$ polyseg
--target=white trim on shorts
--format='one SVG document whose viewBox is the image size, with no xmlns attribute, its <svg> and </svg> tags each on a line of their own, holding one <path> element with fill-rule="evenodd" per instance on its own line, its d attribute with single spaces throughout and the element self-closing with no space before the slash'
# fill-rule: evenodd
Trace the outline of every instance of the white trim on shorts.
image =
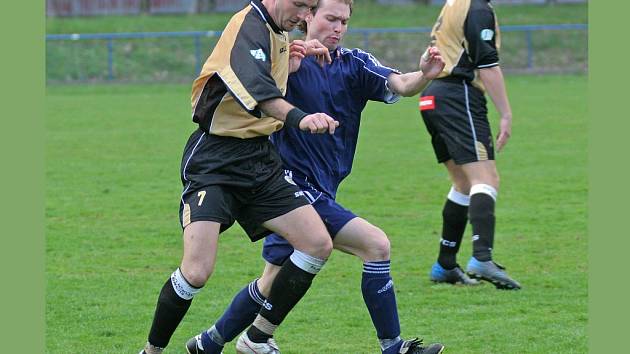
<svg viewBox="0 0 630 354">
<path fill-rule="evenodd" d="M 480 161 L 480 157 L 478 151 L 476 143 L 477 143 L 477 139 L 476 132 L 474 126 L 472 115 L 470 111 L 470 105 L 469 101 L 468 88 L 465 80 L 462 81 L 464 88 L 466 105 L 466 109 L 473 137 L 473 149 L 474 149 L 477 160 L 478 161 Z"/>
<path fill-rule="evenodd" d="M 189 157 L 187 158 L 186 162 L 182 171 L 182 176 L 184 180 L 188 182 L 187 186 L 186 186 L 181 195 L 180 199 L 183 207 L 185 206 L 185 203 L 183 197 L 190 187 L 191 183 L 186 176 L 186 170 L 189 162 L 196 150 L 196 149 L 201 142 L 206 133 L 202 131 L 202 134 L 193 148 L 191 152 Z M 183 209 L 182 211 L 182 219 L 183 217 Z"/>
</svg>

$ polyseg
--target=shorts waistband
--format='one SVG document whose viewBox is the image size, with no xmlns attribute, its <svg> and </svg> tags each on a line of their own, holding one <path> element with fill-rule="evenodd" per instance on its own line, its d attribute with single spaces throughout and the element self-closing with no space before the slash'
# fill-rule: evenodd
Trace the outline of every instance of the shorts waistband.
<svg viewBox="0 0 630 354">
<path fill-rule="evenodd" d="M 432 80 L 436 82 L 453 83 L 460 84 L 463 82 L 470 84 L 470 81 L 466 80 L 465 78 L 453 76 L 446 76 L 448 77 L 439 78 Z"/>
<path fill-rule="evenodd" d="M 269 136 L 261 136 L 249 138 L 240 138 L 229 136 L 224 136 L 212 134 L 206 132 L 212 140 L 220 141 L 243 142 L 262 143 L 266 142 L 270 142 Z"/>
</svg>

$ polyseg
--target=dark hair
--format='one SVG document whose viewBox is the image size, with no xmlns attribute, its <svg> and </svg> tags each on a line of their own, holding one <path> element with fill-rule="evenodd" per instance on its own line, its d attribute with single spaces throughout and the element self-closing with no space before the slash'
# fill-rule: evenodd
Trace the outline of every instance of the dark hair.
<svg viewBox="0 0 630 354">
<path fill-rule="evenodd" d="M 328 1 L 334 1 L 341 2 L 347 5 L 349 5 L 350 11 L 350 15 L 352 15 L 353 1 L 354 0 L 325 0 Z M 301 21 L 298 25 L 298 29 L 305 34 L 307 33 L 307 25 L 306 21 Z M 319 0 L 317 5 L 312 11 L 312 13 L 314 16 L 317 11 L 322 0 Z"/>
</svg>

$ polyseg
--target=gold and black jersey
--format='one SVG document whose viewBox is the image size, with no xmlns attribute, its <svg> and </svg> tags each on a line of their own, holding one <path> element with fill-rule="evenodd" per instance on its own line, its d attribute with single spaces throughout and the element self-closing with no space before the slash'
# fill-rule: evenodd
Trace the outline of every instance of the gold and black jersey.
<svg viewBox="0 0 630 354">
<path fill-rule="evenodd" d="M 463 79 L 483 90 L 483 86 L 478 78 L 478 70 L 499 65 L 498 50 L 500 46 L 500 35 L 495 13 L 488 0 L 447 0 L 441 11 L 440 15 L 431 32 L 431 44 L 438 47 L 445 62 L 445 68 L 438 78 L 448 78 Z"/>
<path fill-rule="evenodd" d="M 199 124 L 201 129 L 211 134 L 241 138 L 250 138 L 269 135 L 282 127 L 283 123 L 264 114 L 258 107 L 259 102 L 285 96 L 288 75 L 288 34 L 280 29 L 273 21 L 266 9 L 259 0 L 252 0 L 250 4 L 231 18 L 211 54 L 204 64 L 199 76 L 193 83 L 191 100 L 193 121 Z"/>
</svg>

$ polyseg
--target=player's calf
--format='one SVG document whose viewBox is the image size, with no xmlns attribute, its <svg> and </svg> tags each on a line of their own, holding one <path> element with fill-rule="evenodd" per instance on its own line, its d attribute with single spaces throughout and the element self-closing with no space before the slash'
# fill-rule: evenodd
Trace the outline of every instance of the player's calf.
<svg viewBox="0 0 630 354">
<path fill-rule="evenodd" d="M 191 305 L 192 299 L 201 289 L 201 287 L 194 287 L 190 283 L 183 275 L 179 267 L 166 282 L 161 290 L 158 300 L 154 317 L 147 344 L 145 345 L 144 352 L 147 354 L 160 354 L 168 344 L 172 335 Z"/>
</svg>

